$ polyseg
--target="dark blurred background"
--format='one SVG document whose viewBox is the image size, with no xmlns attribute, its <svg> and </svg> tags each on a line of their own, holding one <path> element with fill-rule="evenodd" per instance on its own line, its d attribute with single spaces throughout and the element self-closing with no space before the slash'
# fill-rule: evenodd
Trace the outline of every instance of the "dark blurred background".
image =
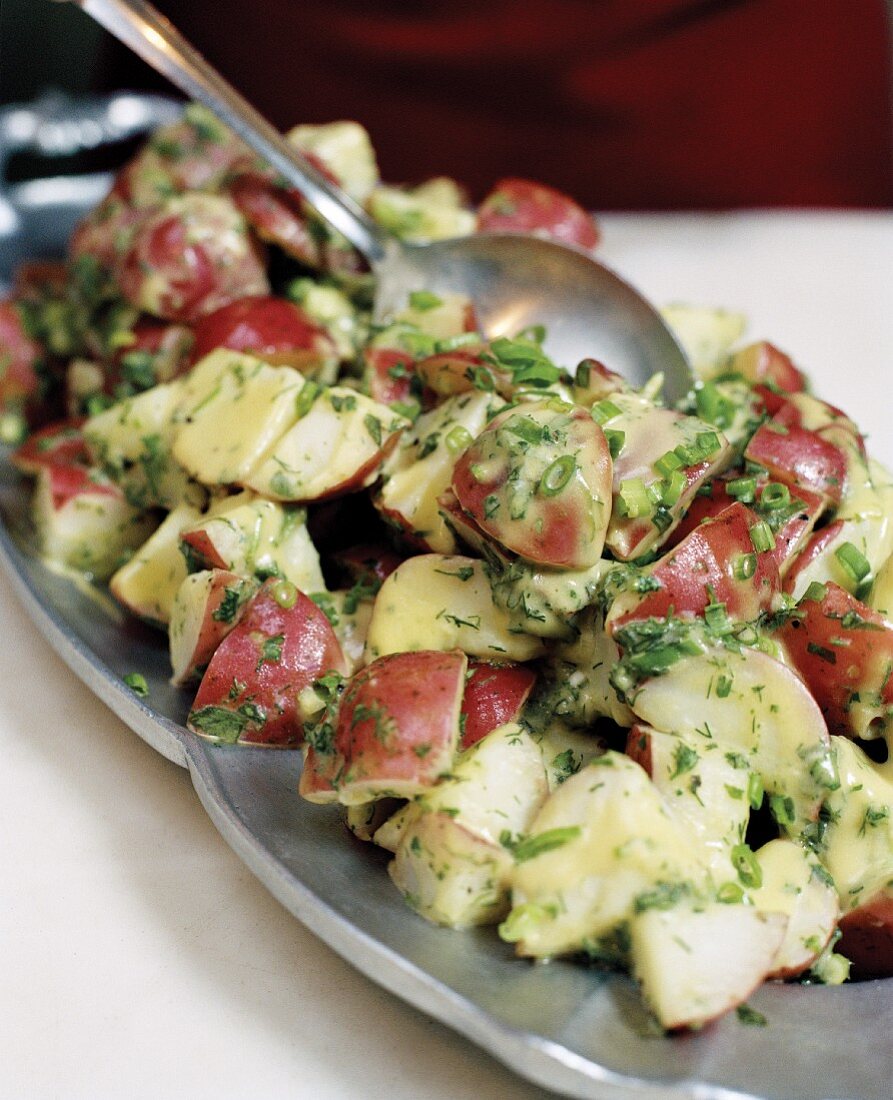
<svg viewBox="0 0 893 1100">
<path fill-rule="evenodd" d="M 699 209 L 783 205 L 893 207 L 893 149 L 891 0 L 375 0 L 158 0 L 158 5 L 240 89 L 280 126 L 355 117 L 370 129 L 385 179 L 409 183 L 436 174 L 454 174 L 479 198 L 495 179 L 509 174 L 536 178 L 570 192 L 595 209 Z M 162 89 L 165 84 L 73 7 L 42 0 L 3 0 L 0 16 L 0 99 L 6 103 L 30 99 L 49 85 L 77 92 L 123 87 Z"/>
</svg>

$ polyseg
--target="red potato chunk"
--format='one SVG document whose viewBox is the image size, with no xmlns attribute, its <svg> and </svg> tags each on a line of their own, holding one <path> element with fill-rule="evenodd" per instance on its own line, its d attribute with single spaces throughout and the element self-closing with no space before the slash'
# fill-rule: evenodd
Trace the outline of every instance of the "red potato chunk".
<svg viewBox="0 0 893 1100">
<path fill-rule="evenodd" d="M 431 392 L 424 393 L 425 388 L 415 369 L 415 361 L 409 353 L 399 348 L 387 347 L 367 347 L 363 353 L 364 375 L 370 397 L 383 404 L 408 406 L 417 401 L 423 409 L 432 406 L 434 396 Z"/>
<path fill-rule="evenodd" d="M 828 503 L 824 497 L 804 489 L 793 489 L 782 482 L 770 482 L 767 477 L 756 483 L 753 501 L 748 500 L 751 510 L 768 523 L 773 533 L 775 545 L 771 552 L 782 576 L 792 564 L 794 557 L 804 546 L 818 519 L 825 510 Z M 697 495 L 682 520 L 667 540 L 666 547 L 670 549 L 677 545 L 704 521 L 714 518 L 736 501 L 727 491 L 728 479 L 720 478 L 711 482 L 709 495 Z M 781 506 L 769 506 L 771 497 L 779 493 L 779 485 L 788 488 L 789 500 Z M 763 494 L 769 484 L 773 486 L 764 504 Z"/>
<path fill-rule="evenodd" d="M 230 184 L 229 192 L 235 205 L 261 239 L 280 248 L 288 255 L 309 267 L 320 270 L 356 273 L 365 270 L 365 263 L 353 247 L 318 232 L 318 225 L 298 190 L 278 184 L 270 170 L 251 165 L 239 171 Z M 325 175 L 338 182 L 318 158 L 305 150 L 304 154 Z"/>
<path fill-rule="evenodd" d="M 859 977 L 893 977 L 893 888 L 887 887 L 845 915 L 838 925 L 843 936 L 836 949 L 850 961 Z"/>
<path fill-rule="evenodd" d="M 801 574 L 808 570 L 810 566 L 822 558 L 835 542 L 841 539 L 846 526 L 842 520 L 836 520 L 811 535 L 805 544 L 794 557 L 785 578 L 784 587 L 785 592 L 792 593 L 796 588 Z"/>
<path fill-rule="evenodd" d="M 269 293 L 269 286 L 262 257 L 248 233 L 246 223 L 233 204 L 224 197 L 194 193 L 171 199 L 146 216 L 136 228 L 130 248 L 118 271 L 118 279 L 122 293 L 129 302 L 145 312 L 169 320 L 191 322 L 234 299 Z"/>
<path fill-rule="evenodd" d="M 226 304 L 200 318 L 194 326 L 195 340 L 191 360 L 193 364 L 218 347 L 249 353 L 275 366 L 287 365 L 305 372 L 312 371 L 337 359 L 337 351 L 331 338 L 324 328 L 310 318 L 301 307 L 287 300 L 270 296 L 256 296 L 239 299 Z"/>
<path fill-rule="evenodd" d="M 886 729 L 893 704 L 893 626 L 879 614 L 835 584 L 830 582 L 823 586 L 824 593 L 820 599 L 804 598 L 793 615 L 780 627 L 775 636 L 782 645 L 790 662 L 803 678 L 819 705 L 831 733 L 852 737 L 874 737 Z"/>
<path fill-rule="evenodd" d="M 173 193 L 180 194 L 193 191 L 214 191 L 220 188 L 235 165 L 249 154 L 247 147 L 208 111 L 193 104 L 187 108 L 186 117 L 156 130 L 144 147 L 119 173 L 112 192 L 136 208 L 154 206 Z"/>
<path fill-rule="evenodd" d="M 612 461 L 605 435 L 585 410 L 559 402 L 536 402 L 501 412 L 456 462 L 451 485 L 460 505 L 483 531 L 506 548 L 531 561 L 564 569 L 584 569 L 592 566 L 600 559 L 610 514 Z"/>
<path fill-rule="evenodd" d="M 842 450 L 818 433 L 795 425 L 785 425 L 776 421 L 769 421 L 761 426 L 751 439 L 745 452 L 745 458 L 766 468 L 772 476 L 788 483 L 798 490 L 802 489 L 819 494 L 836 504 L 840 502 L 847 476 L 847 460 Z"/>
<path fill-rule="evenodd" d="M 795 365 L 789 356 L 768 341 L 760 341 L 743 348 L 734 354 L 728 367 L 728 371 L 741 374 L 752 385 L 768 383 L 788 393 L 803 392 L 806 387 L 805 377 Z"/>
<path fill-rule="evenodd" d="M 172 671 L 171 683 L 178 685 L 200 678 L 223 639 L 234 629 L 244 613 L 248 601 L 257 589 L 257 581 L 225 570 L 217 569 L 189 574 L 177 592 L 172 610 L 169 634 Z"/>
<path fill-rule="evenodd" d="M 527 701 L 536 679 L 536 673 L 524 665 L 495 665 L 471 660 L 461 709 L 462 721 L 461 750 L 470 748 L 493 730 L 517 719 Z"/>
<path fill-rule="evenodd" d="M 599 244 L 600 236 L 595 220 L 586 210 L 568 196 L 546 185 L 519 178 L 507 178 L 498 182 L 479 207 L 477 227 L 479 232 L 531 234 L 548 238 L 592 252 Z"/>
<path fill-rule="evenodd" d="M 39 396 L 41 387 L 39 368 L 44 358 L 44 349 L 27 334 L 19 309 L 13 301 L 0 301 L 0 409 L 24 413 L 28 411 L 35 413 L 34 405 Z"/>
<path fill-rule="evenodd" d="M 377 659 L 354 676 L 342 697 L 333 744 L 334 753 L 341 763 L 335 780 L 340 800 L 349 804 L 387 795 L 412 798 L 431 787 L 450 769 L 459 739 L 459 718 L 468 659 L 460 652 L 419 651 L 410 653 L 396 653 Z"/>
<path fill-rule="evenodd" d="M 94 259 L 103 270 L 116 275 L 127 255 L 136 232 L 152 212 L 151 208 L 141 209 L 131 206 L 113 191 L 100 205 L 90 212 L 76 226 L 69 245 L 69 252 L 74 261 L 86 256 Z"/>
<path fill-rule="evenodd" d="M 329 621 L 315 603 L 288 582 L 269 578 L 249 603 L 241 620 L 219 645 L 204 675 L 186 724 L 190 730 L 214 742 L 286 746 L 298 745 L 303 738 L 303 720 L 297 708 L 299 694 L 329 672 L 347 673 L 347 664 Z"/>
<path fill-rule="evenodd" d="M 748 507 L 736 502 L 713 519 L 705 521 L 693 530 L 669 553 L 655 563 L 650 575 L 661 587 L 638 598 L 632 607 L 625 607 L 622 598 L 617 605 L 619 613 L 611 615 L 612 631 L 633 620 L 674 616 L 702 616 L 710 604 L 723 604 L 729 618 L 734 621 L 753 621 L 762 610 L 768 609 L 781 587 L 777 565 L 772 551 L 756 552 L 751 531 L 761 521 Z"/>
<path fill-rule="evenodd" d="M 31 434 L 25 442 L 10 455 L 10 462 L 24 474 L 37 475 L 42 468 L 77 465 L 87 467 L 90 463 L 90 455 L 81 428 L 84 419 L 76 418 L 53 423 Z"/>
</svg>

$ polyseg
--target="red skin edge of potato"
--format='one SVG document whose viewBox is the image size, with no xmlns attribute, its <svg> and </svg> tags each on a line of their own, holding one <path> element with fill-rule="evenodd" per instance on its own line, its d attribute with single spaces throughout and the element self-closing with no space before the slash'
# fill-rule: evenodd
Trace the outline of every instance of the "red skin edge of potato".
<svg viewBox="0 0 893 1100">
<path fill-rule="evenodd" d="M 798 614 L 780 627 L 775 636 L 782 645 L 792 665 L 803 679 L 822 711 L 830 732 L 850 737 L 858 735 L 849 722 L 849 704 L 853 693 L 878 693 L 883 704 L 893 704 L 893 679 L 889 671 L 893 665 L 893 630 L 882 616 L 832 582 L 825 584 L 826 595 L 821 602 L 804 598 L 798 606 Z M 846 626 L 842 619 L 850 613 L 863 625 Z"/>
<path fill-rule="evenodd" d="M 493 730 L 514 720 L 519 716 L 530 694 L 536 679 L 536 672 L 522 665 L 493 665 L 483 662 L 471 661 L 469 665 L 470 673 L 466 681 L 461 713 L 464 718 L 460 746 L 463 750 L 471 747 Z"/>
<path fill-rule="evenodd" d="M 241 620 L 220 644 L 210 662 L 198 690 L 187 724 L 192 731 L 207 736 L 210 731 L 196 728 L 194 721 L 199 711 L 208 706 L 241 713 L 246 705 L 262 707 L 266 717 L 262 725 L 250 718 L 238 737 L 239 743 L 289 745 L 299 744 L 303 735 L 303 725 L 297 710 L 297 696 L 328 672 L 347 673 L 347 665 L 339 643 L 324 613 L 303 593 L 298 592 L 295 604 L 289 608 L 282 607 L 270 593 L 279 581 L 269 579 L 247 605 Z M 272 639 L 280 639 L 272 654 L 265 652 L 265 645 Z"/>
<path fill-rule="evenodd" d="M 652 617 L 663 618 L 670 614 L 700 616 L 711 601 L 711 592 L 716 601 L 723 603 L 732 619 L 753 619 L 761 609 L 767 608 L 780 588 L 778 569 L 771 551 L 755 553 L 749 530 L 758 521 L 756 514 L 737 501 L 713 519 L 706 521 L 694 529 L 666 556 L 655 563 L 652 574 L 662 585 L 661 589 L 646 593 L 635 607 L 613 621 L 613 630 L 630 621 Z M 756 553 L 758 566 L 750 579 L 740 580 L 734 577 L 733 564 L 737 555 Z"/>
<path fill-rule="evenodd" d="M 855 972 L 862 977 L 893 977 L 893 895 L 888 888 L 845 915 L 838 924 L 843 935 L 836 949 L 852 962 Z"/>
<path fill-rule="evenodd" d="M 195 341 L 191 358 L 193 364 L 218 347 L 240 352 L 250 352 L 259 357 L 273 356 L 277 362 L 285 362 L 288 352 L 312 352 L 322 355 L 335 353 L 331 341 L 326 331 L 309 317 L 298 305 L 285 299 L 268 296 L 253 296 L 233 301 L 199 318 L 194 327 Z"/>
<path fill-rule="evenodd" d="M 215 614 L 220 608 L 226 596 L 226 588 L 234 583 L 246 581 L 243 576 L 226 570 L 215 569 L 212 583 L 205 606 L 203 619 L 195 647 L 192 653 L 188 669 L 177 683 L 183 683 L 194 677 L 207 666 L 221 643 L 243 618 L 248 605 L 248 600 L 238 608 L 234 617 L 231 621 L 215 618 Z"/>
<path fill-rule="evenodd" d="M 778 425 L 782 431 L 773 430 L 773 422 L 769 421 L 761 426 L 750 440 L 745 452 L 746 458 L 767 468 L 772 476 L 778 476 L 790 484 L 824 495 L 836 504 L 840 501 L 847 475 L 847 458 L 838 447 L 816 432 L 794 425 Z"/>
<path fill-rule="evenodd" d="M 548 186 L 521 178 L 507 178 L 498 182 L 481 204 L 478 214 L 478 232 L 526 233 L 539 231 L 564 243 L 575 245 L 586 250 L 593 250 L 599 243 L 600 235 L 593 218 L 574 200 L 567 195 Z"/>
<path fill-rule="evenodd" d="M 393 654 L 378 659 L 355 675 L 342 696 L 333 748 L 344 763 L 335 785 L 347 787 L 371 782 L 385 787 L 392 782 L 412 782 L 424 787 L 433 785 L 451 764 L 459 736 L 459 708 L 465 684 L 467 658 L 460 652 L 419 651 Z"/>
<path fill-rule="evenodd" d="M 88 466 L 90 459 L 89 451 L 83 436 L 80 431 L 83 419 L 78 418 L 55 422 L 31 434 L 25 442 L 10 455 L 10 460 L 15 467 L 23 473 L 35 475 L 43 468 L 55 466 L 60 464 Z"/>
</svg>

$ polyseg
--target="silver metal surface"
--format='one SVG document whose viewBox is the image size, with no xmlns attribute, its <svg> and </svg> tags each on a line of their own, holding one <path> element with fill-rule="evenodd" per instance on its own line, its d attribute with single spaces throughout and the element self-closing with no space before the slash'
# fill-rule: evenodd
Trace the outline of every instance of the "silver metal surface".
<svg viewBox="0 0 893 1100">
<path fill-rule="evenodd" d="M 478 319 L 487 336 L 512 334 L 529 324 L 544 324 L 549 335 L 545 348 L 560 365 L 573 369 L 582 358 L 596 357 L 640 386 L 658 371 L 665 376 L 665 393 L 671 402 L 683 396 L 691 386 L 691 373 L 684 354 L 657 312 L 638 293 L 585 253 L 531 237 L 478 236 L 422 245 L 402 244 L 385 232 L 350 197 L 325 177 L 233 88 L 205 60 L 153 6 L 141 0 L 71 0 L 187 94 L 205 104 L 290 183 L 299 188 L 310 205 L 349 240 L 372 265 L 377 281 L 376 311 L 380 317 L 390 307 L 404 304 L 408 290 L 459 291 L 473 296 Z"/>
</svg>

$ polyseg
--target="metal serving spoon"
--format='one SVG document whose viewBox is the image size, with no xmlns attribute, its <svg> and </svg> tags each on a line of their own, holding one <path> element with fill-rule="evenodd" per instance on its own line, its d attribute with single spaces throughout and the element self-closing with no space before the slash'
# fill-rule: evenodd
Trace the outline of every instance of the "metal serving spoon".
<svg viewBox="0 0 893 1100">
<path fill-rule="evenodd" d="M 71 0 L 189 96 L 202 102 L 303 194 L 307 202 L 366 257 L 377 279 L 376 314 L 380 316 L 403 305 L 410 290 L 461 291 L 473 298 L 480 323 L 486 336 L 511 335 L 535 323 L 546 326 L 545 350 L 561 365 L 571 368 L 584 357 L 595 357 L 639 386 L 660 371 L 665 377 L 664 393 L 671 402 L 683 396 L 691 386 L 691 372 L 686 357 L 656 310 L 618 276 L 582 252 L 531 236 L 485 234 L 423 244 L 404 244 L 377 225 L 355 201 L 327 179 L 208 64 L 161 13 L 143 0 Z"/>
</svg>

